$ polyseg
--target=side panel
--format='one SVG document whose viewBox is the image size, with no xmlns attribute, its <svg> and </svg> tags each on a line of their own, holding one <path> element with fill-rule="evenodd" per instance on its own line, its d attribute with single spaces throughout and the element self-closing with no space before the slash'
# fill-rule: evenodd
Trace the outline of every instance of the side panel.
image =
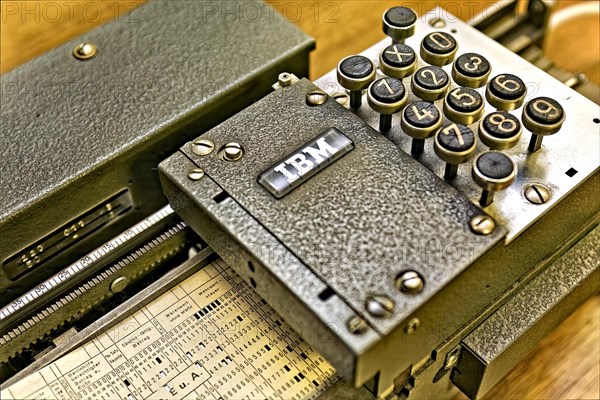
<svg viewBox="0 0 600 400">
<path fill-rule="evenodd" d="M 156 165 L 186 142 L 265 95 L 282 69 L 305 77 L 308 72 L 308 54 L 315 42 L 282 18 L 270 7 L 260 2 L 154 1 L 135 9 L 127 16 L 100 27 L 2 76 L 0 150 L 2 165 L 0 224 L 0 258 L 3 263 L 14 257 L 25 260 L 19 271 L 0 270 L 0 304 L 4 304 L 36 283 L 165 204 L 156 172 Z M 75 233 L 83 226 L 82 215 L 123 190 L 128 190 L 133 203 L 126 213 L 114 216 L 92 234 L 86 236 Z M 42 261 L 46 248 L 38 241 L 50 234 L 60 227 L 68 244 L 60 254 Z M 98 49 L 96 56 L 83 62 L 72 56 L 73 48 L 80 42 L 94 43 Z M 234 10 L 242 6 L 256 10 L 257 19 L 241 18 Z"/>
</svg>

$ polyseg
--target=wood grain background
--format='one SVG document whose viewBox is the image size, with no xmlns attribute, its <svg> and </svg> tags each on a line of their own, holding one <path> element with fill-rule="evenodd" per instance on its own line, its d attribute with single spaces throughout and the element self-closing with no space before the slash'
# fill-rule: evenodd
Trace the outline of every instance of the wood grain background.
<svg viewBox="0 0 600 400">
<path fill-rule="evenodd" d="M 541 342 L 533 352 L 487 395 L 486 399 L 600 399 L 600 296 L 596 295 L 585 303 Z M 317 48 L 311 56 L 311 78 L 315 79 L 333 68 L 342 57 L 361 51 L 384 37 L 381 28 L 381 16 L 384 10 L 394 5 L 405 4 L 416 8 L 420 14 L 439 4 L 465 21 L 481 12 L 493 10 L 493 0 L 469 1 L 434 1 L 428 0 L 390 1 L 360 1 L 270 0 L 269 2 L 289 20 L 317 39 Z M 59 45 L 92 29 L 98 25 L 121 17 L 124 13 L 141 4 L 144 0 L 7 1 L 1 0 L 0 73 L 5 72 Z M 546 48 L 548 56 L 560 66 L 574 72 L 584 72 L 594 81 L 600 83 L 600 30 L 597 16 L 587 16 L 559 28 L 549 38 Z M 582 2 L 558 0 L 558 9 L 563 9 Z M 456 399 L 467 399 L 462 394 Z"/>
</svg>

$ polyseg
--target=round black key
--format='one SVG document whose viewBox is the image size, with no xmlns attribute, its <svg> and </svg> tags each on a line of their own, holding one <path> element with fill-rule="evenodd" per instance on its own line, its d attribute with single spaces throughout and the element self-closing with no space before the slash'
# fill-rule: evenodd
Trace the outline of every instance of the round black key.
<svg viewBox="0 0 600 400">
<path fill-rule="evenodd" d="M 447 92 L 450 84 L 450 78 L 444 70 L 436 66 L 428 66 L 420 69 L 413 74 L 411 85 L 413 94 L 423 100 L 432 102 L 433 101 L 443 98 Z"/>
<path fill-rule="evenodd" d="M 409 124 L 415 127 L 422 128 L 428 128 L 437 124 L 440 119 L 440 113 L 437 107 L 431 103 L 423 101 L 417 101 L 408 105 L 405 109 L 403 115 L 404 120 Z"/>
<path fill-rule="evenodd" d="M 438 135 L 437 138 L 439 145 L 449 152 L 461 153 L 470 149 L 475 145 L 475 136 L 472 130 L 468 126 L 456 124 L 452 124 L 443 128 Z"/>
<path fill-rule="evenodd" d="M 519 119 L 510 113 L 503 111 L 497 111 L 489 114 L 482 120 L 482 125 L 486 132 L 486 133 L 495 138 L 502 139 L 510 139 L 521 133 L 522 129 Z"/>
<path fill-rule="evenodd" d="M 473 89 L 468 87 L 459 87 L 450 91 L 445 98 L 443 110 L 447 118 L 456 123 L 466 125 L 471 124 L 479 120 L 483 114 L 484 108 L 484 103 L 483 99 L 479 93 Z"/>
<path fill-rule="evenodd" d="M 387 77 L 376 80 L 370 87 L 371 94 L 374 99 L 383 103 L 395 103 L 401 100 L 405 97 L 406 93 L 405 87 L 401 80 L 394 78 Z"/>
<path fill-rule="evenodd" d="M 480 154 L 475 160 L 472 171 L 472 176 L 475 183 L 483 189 L 479 202 L 482 207 L 487 207 L 493 202 L 494 192 L 505 189 L 511 185 L 516 178 L 517 166 L 506 154 L 496 151 L 490 151 Z"/>
<path fill-rule="evenodd" d="M 431 103 L 423 101 L 416 101 L 405 107 L 402 115 L 401 124 L 402 130 L 408 135 L 413 138 L 411 145 L 411 155 L 418 157 L 423 153 L 426 139 L 436 134 L 442 123 L 442 119 L 441 114 L 435 105 Z"/>
<path fill-rule="evenodd" d="M 384 12 L 382 28 L 385 34 L 392 38 L 393 43 L 403 43 L 404 40 L 414 35 L 416 27 L 417 15 L 412 9 L 399 6 L 391 8 Z"/>
<path fill-rule="evenodd" d="M 537 123 L 551 125 L 555 124 L 562 120 L 564 116 L 564 111 L 561 105 L 553 99 L 546 97 L 539 97 L 529 102 L 525 107 L 525 111 L 530 118 Z"/>
<path fill-rule="evenodd" d="M 447 105 L 457 112 L 464 113 L 470 113 L 481 109 L 483 105 L 483 99 L 479 93 L 473 89 L 465 87 L 460 87 L 454 89 L 448 93 L 445 100 Z"/>
<path fill-rule="evenodd" d="M 451 63 L 453 61 L 458 49 L 458 45 L 455 39 L 450 34 L 443 32 L 434 32 L 429 34 L 422 40 L 420 48 L 420 54 L 423 61 L 429 64 L 441 67 Z"/>
<path fill-rule="evenodd" d="M 429 90 L 439 90 L 445 87 L 449 82 L 449 77 L 447 73 L 441 68 L 436 66 L 427 66 L 420 69 L 414 74 L 413 78 L 413 82 L 422 88 Z"/>
<path fill-rule="evenodd" d="M 446 164 L 444 175 L 444 180 L 453 180 L 457 175 L 458 169 L 458 165 L 465 162 L 472 157 L 476 149 L 476 139 L 474 133 L 468 126 L 455 123 L 442 128 L 436 135 L 434 141 L 434 151 Z"/>
<path fill-rule="evenodd" d="M 406 7 L 399 6 L 388 9 L 384 15 L 384 20 L 389 24 L 394 27 L 403 28 L 412 25 L 417 21 L 417 17 L 414 11 Z"/>
<path fill-rule="evenodd" d="M 348 77 L 356 79 L 364 78 L 370 75 L 373 71 L 373 66 L 371 61 L 367 58 L 363 56 L 357 55 L 346 58 L 341 64 L 339 68 L 342 73 Z"/>
<path fill-rule="evenodd" d="M 387 64 L 397 68 L 403 68 L 408 66 L 415 62 L 416 58 L 416 54 L 414 50 L 409 46 L 404 44 L 394 44 L 389 46 L 384 49 L 381 55 L 382 60 Z"/>
<path fill-rule="evenodd" d="M 523 125 L 532 132 L 531 140 L 528 148 L 530 152 L 534 152 L 540 149 L 542 144 L 543 136 L 552 135 L 560 130 L 565 120 L 566 115 L 561 105 L 553 99 L 546 97 L 541 97 L 531 100 L 524 108 L 522 117 Z"/>
<path fill-rule="evenodd" d="M 366 89 L 376 78 L 376 74 L 375 67 L 371 60 L 366 57 L 359 55 L 353 55 L 342 59 L 337 68 L 337 79 L 339 84 L 350 92 L 350 108 L 357 109 L 361 106 L 362 100 L 362 90 Z"/>
<path fill-rule="evenodd" d="M 489 179 L 498 180 L 505 179 L 513 174 L 515 166 L 512 160 L 506 155 L 500 152 L 493 151 L 481 154 L 476 161 L 476 165 L 479 172 L 485 177 Z"/>
<path fill-rule="evenodd" d="M 367 94 L 367 100 L 372 109 L 380 114 L 380 123 L 379 127 L 381 132 L 390 131 L 392 123 L 392 115 L 400 110 L 406 103 L 408 99 L 406 90 L 401 80 L 393 77 L 384 77 L 373 82 L 369 87 Z"/>
<path fill-rule="evenodd" d="M 451 53 L 457 49 L 457 43 L 453 36 L 447 33 L 443 32 L 434 32 L 427 35 L 423 40 L 422 44 L 425 49 L 430 52 L 435 54 L 442 55 Z"/>
<path fill-rule="evenodd" d="M 521 123 L 517 117 L 505 111 L 496 111 L 489 114 L 480 122 L 479 129 L 479 136 L 482 142 L 491 149 L 498 150 L 503 150 L 512 148 L 519 142 L 522 134 L 522 128 Z"/>
<path fill-rule="evenodd" d="M 488 60 L 484 57 L 476 53 L 467 53 L 460 56 L 455 62 L 455 68 L 459 73 L 468 77 L 477 78 L 484 76 L 490 72 L 490 65 Z"/>
<path fill-rule="evenodd" d="M 502 100 L 516 100 L 525 96 L 527 89 L 523 81 L 517 76 L 510 74 L 501 74 L 491 80 L 488 85 L 489 91 L 494 95 Z"/>
</svg>

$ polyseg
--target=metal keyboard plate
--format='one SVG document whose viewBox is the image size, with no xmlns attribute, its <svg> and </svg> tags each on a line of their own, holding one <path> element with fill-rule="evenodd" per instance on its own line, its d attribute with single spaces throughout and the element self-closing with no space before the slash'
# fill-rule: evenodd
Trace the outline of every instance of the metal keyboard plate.
<svg viewBox="0 0 600 400">
<path fill-rule="evenodd" d="M 528 62 L 443 9 L 437 8 L 419 17 L 415 35 L 405 41 L 418 55 L 422 38 L 433 31 L 441 31 L 453 34 L 459 47 L 456 58 L 469 51 L 484 55 L 490 62 L 492 67 L 490 79 L 501 73 L 511 73 L 517 75 L 526 83 L 528 90 L 526 102 L 536 97 L 545 96 L 555 99 L 562 105 L 566 113 L 566 121 L 559 133 L 544 138 L 542 149 L 532 155 L 526 150 L 532 133 L 525 129 L 519 144 L 506 152 L 517 164 L 518 174 L 515 182 L 506 190 L 495 194 L 494 202 L 484 209 L 509 231 L 505 242 L 511 242 L 584 181 L 598 171 L 600 163 L 600 125 L 593 120 L 599 117 L 598 106 L 586 98 Z M 458 178 L 449 183 L 477 204 L 482 190 L 471 179 L 471 161 L 460 166 Z M 433 152 L 433 138 L 426 140 L 425 152 L 418 158 L 420 162 L 439 176 L 443 178 L 444 162 Z M 392 128 L 385 136 L 410 155 L 411 138 L 403 132 L 400 126 L 400 113 L 394 115 Z M 530 203 L 524 196 L 525 187 L 534 183 L 542 184 L 551 190 L 551 197 L 547 203 L 539 205 Z M 314 83 L 331 95 L 345 91 L 337 82 L 336 71 L 332 70 Z M 379 123 L 379 114 L 368 107 L 364 93 L 363 104 L 356 114 L 377 130 Z M 380 52 L 391 43 L 388 37 L 361 53 L 371 59 L 377 66 Z M 446 22 L 446 27 L 442 29 L 432 28 L 427 22 L 435 18 L 443 18 Z M 406 77 L 403 81 L 409 93 L 409 102 L 420 100 L 410 92 L 411 77 Z M 478 141 L 477 154 L 487 150 L 487 146 Z M 521 120 L 523 107 L 510 112 Z M 486 102 L 485 114 L 496 110 Z M 451 76 L 452 63 L 442 68 Z M 444 100 L 439 100 L 435 102 L 441 113 Z M 478 122 L 468 126 L 477 134 Z M 572 168 L 578 172 L 571 177 L 565 173 Z M 485 98 L 485 87 L 476 90 Z M 428 65 L 419 59 L 418 68 Z M 452 82 L 450 90 L 458 85 Z M 378 77 L 384 76 L 378 69 Z M 450 122 L 445 118 L 444 123 Z"/>
</svg>

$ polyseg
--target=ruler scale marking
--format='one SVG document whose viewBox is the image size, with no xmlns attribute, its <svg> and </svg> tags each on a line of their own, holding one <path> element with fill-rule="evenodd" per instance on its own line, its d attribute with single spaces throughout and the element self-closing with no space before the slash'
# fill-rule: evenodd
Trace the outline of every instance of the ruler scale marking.
<svg viewBox="0 0 600 400">
<path fill-rule="evenodd" d="M 49 290 L 45 290 L 36 291 L 41 285 L 54 289 L 68 281 L 80 272 L 85 270 L 95 263 L 108 255 L 112 251 L 121 247 L 174 213 L 173 209 L 168 205 L 158 211 L 106 243 L 102 245 L 73 264 L 72 264 L 37 286 L 25 294 L 14 300 L 0 310 L 0 321 L 4 320 L 28 304 L 49 292 Z"/>
</svg>

